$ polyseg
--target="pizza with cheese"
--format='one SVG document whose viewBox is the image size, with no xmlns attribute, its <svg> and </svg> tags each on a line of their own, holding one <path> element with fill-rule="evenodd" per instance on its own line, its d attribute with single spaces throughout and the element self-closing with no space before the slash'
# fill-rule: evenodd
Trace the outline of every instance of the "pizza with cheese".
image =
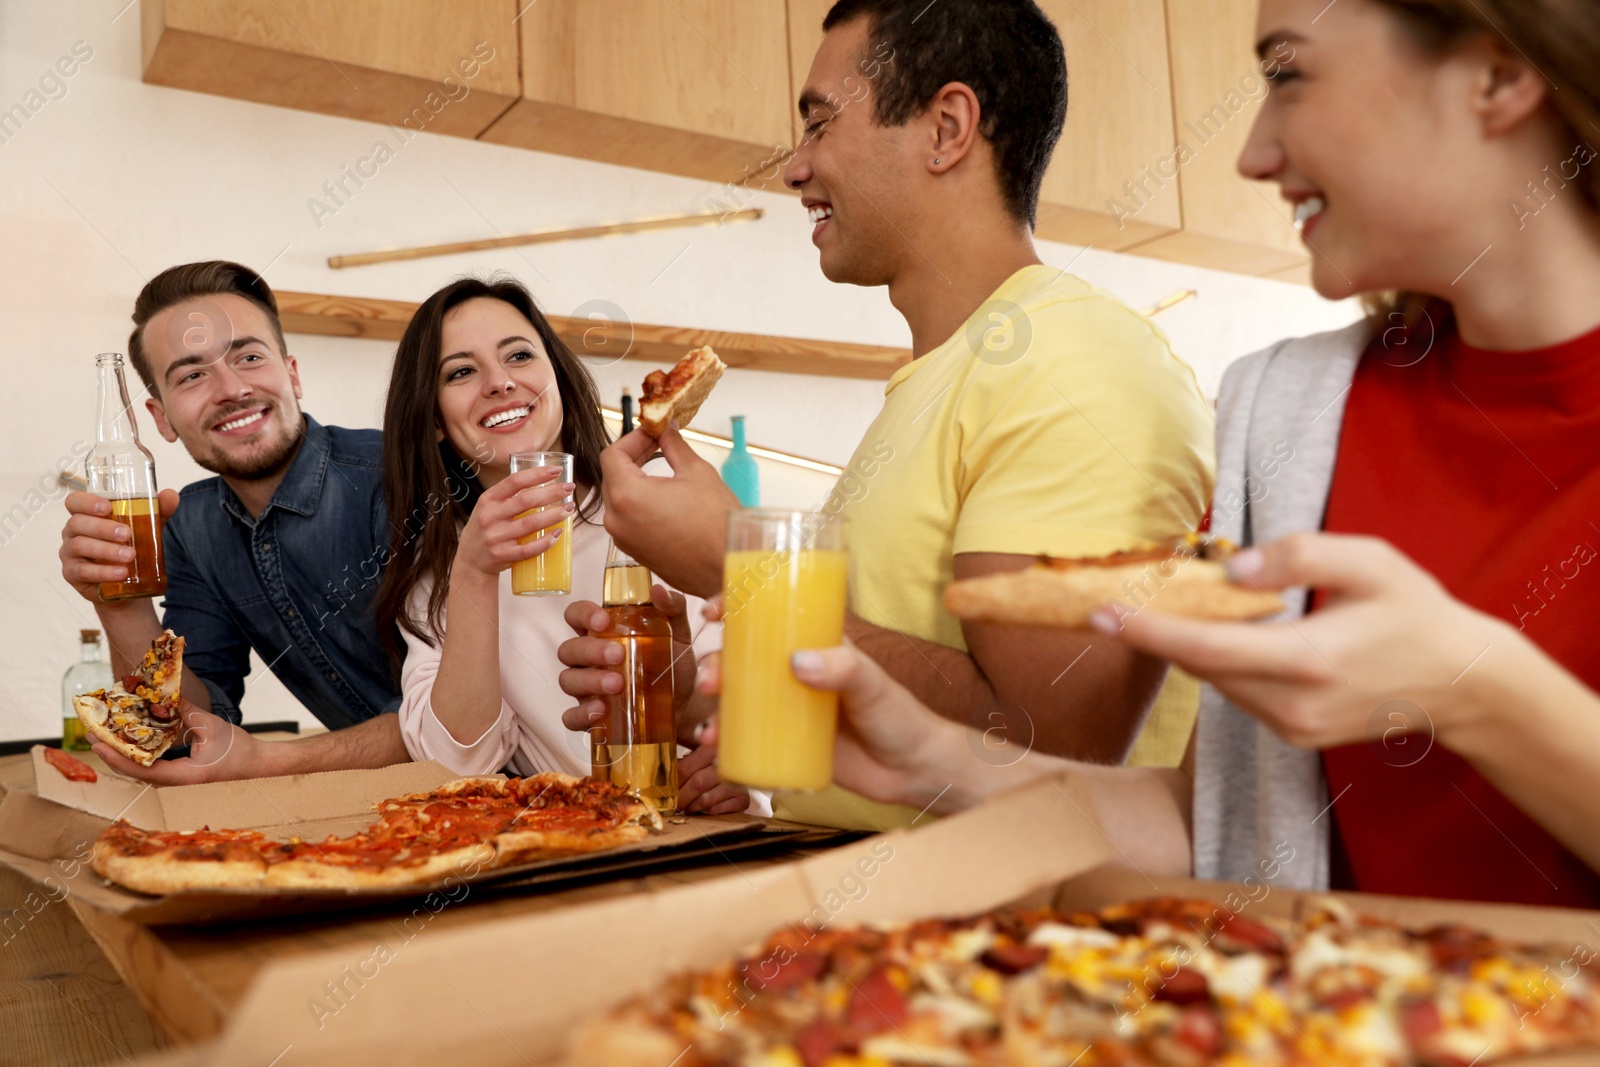
<svg viewBox="0 0 1600 1067">
<path fill-rule="evenodd" d="M 465 778 L 433 790 L 376 802 L 377 819 L 363 831 L 316 841 L 299 839 L 275 840 L 255 830 L 150 831 L 120 821 L 107 828 L 95 842 L 93 866 L 105 878 L 136 891 L 160 895 L 210 889 L 378 889 L 412 887 L 537 860 L 604 851 L 642 840 L 662 823 L 652 808 L 613 783 L 551 772 L 520 779 Z"/>
<path fill-rule="evenodd" d="M 1042 909 L 860 928 L 787 927 L 745 956 L 700 973 L 679 975 L 579 1029 L 571 1051 L 578 1067 L 841 1067 L 848 1064 L 996 1067 L 1015 1064 L 1060 1067 L 1189 1067 L 1256 1064 L 1268 1067 L 1463 1067 L 1536 1052 L 1600 1047 L 1600 971 L 1587 959 L 1557 971 L 1561 951 L 1519 946 L 1453 926 L 1418 933 L 1355 915 L 1339 901 L 1319 902 L 1304 921 L 1257 920 L 1208 901 L 1159 898 L 1084 913 Z"/>
<path fill-rule="evenodd" d="M 167 629 L 153 642 L 134 673 L 124 676 L 109 688 L 74 696 L 73 709 L 84 725 L 87 734 L 144 766 L 149 766 L 177 741 L 181 724 L 179 709 L 184 639 Z"/>
<path fill-rule="evenodd" d="M 644 379 L 639 411 L 639 425 L 650 436 L 659 437 L 675 419 L 680 428 L 687 427 L 726 369 L 726 365 L 710 347 L 696 348 L 668 371 L 653 371 Z"/>
<path fill-rule="evenodd" d="M 1091 614 L 1107 605 L 1120 616 L 1144 610 L 1198 619 L 1245 620 L 1274 615 L 1285 609 L 1279 595 L 1231 580 L 1226 568 L 1226 558 L 1238 550 L 1230 542 L 1191 535 L 1175 547 L 1146 546 L 1101 557 L 1062 559 L 1043 557 L 1030 568 L 951 582 L 943 597 L 947 610 L 962 620 L 1022 626 L 1079 630 L 1088 629 Z"/>
</svg>

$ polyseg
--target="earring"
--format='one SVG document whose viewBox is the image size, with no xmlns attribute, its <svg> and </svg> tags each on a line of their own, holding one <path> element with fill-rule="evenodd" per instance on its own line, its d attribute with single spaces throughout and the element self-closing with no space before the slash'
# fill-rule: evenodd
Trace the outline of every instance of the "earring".
<svg viewBox="0 0 1600 1067">
<path fill-rule="evenodd" d="M 933 161 L 934 165 L 938 165 L 942 162 L 940 158 L 936 157 Z"/>
</svg>

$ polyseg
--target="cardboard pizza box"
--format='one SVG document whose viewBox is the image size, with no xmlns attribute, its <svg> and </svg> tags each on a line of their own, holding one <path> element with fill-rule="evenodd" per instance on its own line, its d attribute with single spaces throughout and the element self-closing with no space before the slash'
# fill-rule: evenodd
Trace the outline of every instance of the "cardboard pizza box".
<svg viewBox="0 0 1600 1067">
<path fill-rule="evenodd" d="M 1063 879 L 1105 863 L 1113 851 L 1088 813 L 1093 805 L 1073 784 L 1044 780 L 960 815 L 870 838 L 802 860 L 536 916 L 518 916 L 345 951 L 302 956 L 266 967 L 239 1005 L 209 1061 L 219 1064 L 278 1061 L 277 1066 L 382 1062 L 388 1067 L 446 1062 L 527 1064 L 555 1061 L 574 1023 L 683 969 L 706 966 L 744 949 L 787 921 L 830 924 L 903 920 L 931 913 L 969 912 L 1048 891 Z"/>
<path fill-rule="evenodd" d="M 377 818 L 370 805 L 382 799 L 435 788 L 458 777 L 437 762 L 405 763 L 387 767 L 180 786 L 153 786 L 106 772 L 92 783 L 69 780 L 44 761 L 42 747 L 34 748 L 35 789 L 11 789 L 0 801 L 0 862 L 39 882 L 45 892 L 58 899 L 70 892 L 77 901 L 139 924 L 210 923 L 340 911 L 431 895 L 466 883 L 548 888 L 583 877 L 627 877 L 654 866 L 687 861 L 710 852 L 719 856 L 775 846 L 785 839 L 814 840 L 814 828 L 740 815 L 669 819 L 663 831 L 640 842 L 605 852 L 486 870 L 467 878 L 454 875 L 434 885 L 387 889 L 291 890 L 260 888 L 149 896 L 107 883 L 90 869 L 93 840 L 118 818 L 152 830 L 254 828 L 279 841 L 294 836 L 313 841 L 359 831 Z"/>
<path fill-rule="evenodd" d="M 257 1062 L 287 1067 L 379 1061 L 390 1067 L 455 1062 L 494 1065 L 560 1064 L 571 1031 L 581 1020 L 658 985 L 670 973 L 709 966 L 746 950 L 785 923 L 858 924 L 965 915 L 1008 904 L 1050 902 L 1078 909 L 1167 894 L 1209 898 L 1246 914 L 1293 918 L 1311 896 L 1258 882 L 1229 884 L 1155 877 L 1106 865 L 1118 858 L 1093 817 L 1093 804 L 1071 777 L 1036 781 L 967 812 L 915 830 L 888 833 L 794 863 L 541 915 L 521 916 L 429 934 L 409 943 L 298 957 L 262 970 L 219 1040 L 207 1048 L 199 1062 L 218 1064 Z M 1347 895 L 1356 910 L 1422 927 L 1444 922 L 1465 922 L 1499 935 L 1538 942 L 1600 945 L 1600 913 Z M 1522 1061 L 1546 1066 L 1600 1063 L 1600 1055 L 1592 1052 Z"/>
</svg>

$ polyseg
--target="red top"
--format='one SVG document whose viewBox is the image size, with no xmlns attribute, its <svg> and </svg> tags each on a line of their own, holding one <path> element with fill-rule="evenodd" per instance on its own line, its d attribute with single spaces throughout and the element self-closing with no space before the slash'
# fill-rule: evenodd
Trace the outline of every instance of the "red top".
<svg viewBox="0 0 1600 1067">
<path fill-rule="evenodd" d="M 1450 329 L 1418 363 L 1416 343 L 1390 351 L 1375 343 L 1357 369 L 1347 405 L 1324 530 L 1384 537 L 1437 577 L 1456 598 L 1521 627 L 1528 637 L 1592 688 L 1600 685 L 1600 330 L 1555 347 L 1525 352 L 1491 352 L 1470 348 Z M 1322 756 L 1336 815 L 1335 885 L 1367 892 L 1600 908 L 1600 878 L 1461 759 L 1420 735 L 1329 750 Z M 1406 723 L 1406 705 L 1395 705 L 1376 716 L 1383 722 Z M 1571 782 L 1572 790 L 1594 790 L 1595 782 Z"/>
</svg>

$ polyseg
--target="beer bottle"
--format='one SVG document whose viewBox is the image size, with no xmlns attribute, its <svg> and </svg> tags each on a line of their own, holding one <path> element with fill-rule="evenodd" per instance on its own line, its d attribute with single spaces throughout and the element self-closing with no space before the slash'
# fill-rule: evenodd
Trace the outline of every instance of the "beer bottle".
<svg viewBox="0 0 1600 1067">
<path fill-rule="evenodd" d="M 124 581 L 100 583 L 100 600 L 113 601 L 164 594 L 167 583 L 161 541 L 164 520 L 159 507 L 153 457 L 139 441 L 133 411 L 129 402 L 121 353 L 102 353 L 96 358 L 99 380 L 96 443 L 85 460 L 88 491 L 111 501 L 111 519 L 130 528 L 129 546 L 134 550 L 134 558 L 124 564 L 129 574 Z"/>
<path fill-rule="evenodd" d="M 606 717 L 591 730 L 592 775 L 625 787 L 659 812 L 675 811 L 678 797 L 672 634 L 669 622 L 651 600 L 652 574 L 612 543 L 604 573 L 603 602 L 610 620 L 609 628 L 591 635 L 618 643 L 624 649 L 621 663 L 615 668 L 623 679 L 622 692 L 605 697 Z"/>
<path fill-rule="evenodd" d="M 86 735 L 83 722 L 77 715 L 73 706 L 73 697 L 111 687 L 113 678 L 110 665 L 102 659 L 100 645 L 100 632 L 94 629 L 82 629 L 80 633 L 80 661 L 66 670 L 62 683 L 63 723 L 63 750 L 88 751 L 91 747 Z"/>
</svg>

